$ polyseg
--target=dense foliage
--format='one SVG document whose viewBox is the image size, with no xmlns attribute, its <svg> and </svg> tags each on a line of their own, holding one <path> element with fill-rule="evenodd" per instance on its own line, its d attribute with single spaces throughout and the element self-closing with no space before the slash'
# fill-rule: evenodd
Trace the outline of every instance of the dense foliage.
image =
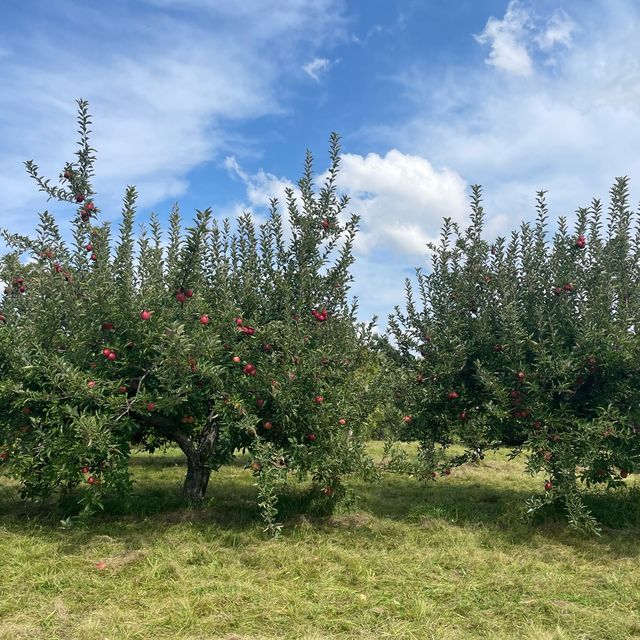
<svg viewBox="0 0 640 640">
<path fill-rule="evenodd" d="M 480 187 L 473 187 L 471 225 L 463 232 L 451 220 L 445 220 L 440 244 L 431 246 L 434 266 L 428 276 L 417 270 L 419 302 L 409 281 L 406 286 L 406 311 L 397 310 L 390 318 L 390 332 L 396 340 L 405 370 L 395 392 L 402 414 L 400 437 L 421 442 L 421 474 L 450 473 L 450 466 L 481 457 L 485 449 L 507 443 L 527 452 L 527 467 L 531 473 L 544 472 L 545 498 L 531 499 L 531 509 L 560 498 L 573 525 L 593 530 L 596 526 L 580 498 L 579 483 L 619 486 L 624 478 L 640 468 L 640 338 L 637 329 L 640 307 L 640 225 L 628 206 L 628 178 L 618 178 L 611 192 L 611 205 L 605 221 L 599 200 L 578 211 L 573 233 L 563 217 L 551 242 L 547 237 L 548 214 L 543 191 L 538 193 L 537 220 L 513 232 L 508 243 L 501 237 L 493 245 L 482 238 L 484 216 Z M 443 450 L 457 438 L 467 446 L 467 454 L 443 464 Z"/>
<path fill-rule="evenodd" d="M 30 174 L 50 197 L 78 205 L 71 248 L 63 240 L 55 219 L 45 211 L 35 236 L 3 233 L 11 252 L 2 258 L 0 278 L 8 283 L 1 303 L 0 350 L 0 449 L 4 471 L 20 480 L 24 496 L 43 499 L 58 487 L 71 488 L 84 481 L 92 486 L 82 495 L 89 511 L 99 505 L 104 492 L 130 490 L 127 464 L 132 444 L 151 450 L 175 442 L 186 455 L 188 466 L 183 492 L 187 500 L 198 503 L 204 497 L 211 471 L 230 461 L 237 450 L 249 450 L 261 497 L 261 508 L 271 530 L 276 531 L 276 490 L 290 472 L 312 477 L 320 499 L 332 504 L 346 493 L 340 476 L 353 471 L 372 472 L 363 448 L 375 384 L 371 384 L 376 368 L 367 345 L 372 328 L 356 323 L 356 304 L 347 302 L 357 217 L 340 220 L 348 198 L 336 200 L 334 184 L 339 162 L 339 137 L 331 138 L 332 168 L 318 198 L 312 192 L 312 159 L 309 151 L 299 185 L 304 207 L 299 212 L 293 190 L 287 191 L 288 217 L 281 216 L 273 199 L 269 219 L 257 228 L 249 214 L 240 215 L 236 225 L 214 218 L 210 210 L 198 211 L 192 226 L 183 229 L 178 208 L 173 209 L 166 239 L 155 215 L 137 238 L 134 234 L 136 190 L 128 187 L 116 241 L 108 223 L 98 224 L 99 212 L 91 183 L 94 151 L 89 145 L 87 103 L 79 100 L 80 145 L 77 162 L 67 164 L 60 176 L 62 187 L 51 187 L 32 162 L 26 163 Z"/>
<path fill-rule="evenodd" d="M 42 213 L 35 234 L 2 232 L 9 250 L 0 260 L 0 278 L 6 285 L 0 304 L 0 471 L 18 479 L 24 497 L 38 500 L 79 487 L 85 515 L 94 512 L 107 494 L 131 492 L 128 461 L 134 447 L 151 451 L 169 444 L 178 444 L 188 461 L 182 495 L 190 504 L 203 501 L 212 472 L 241 452 L 249 453 L 268 530 L 278 532 L 276 494 L 290 474 L 311 478 L 315 502 L 328 511 L 348 495 L 342 478 L 355 471 L 372 480 L 378 474 L 365 452 L 365 441 L 387 421 L 395 438 L 419 442 L 418 462 L 412 463 L 388 445 L 388 468 L 435 479 L 461 464 L 482 459 L 486 450 L 507 444 L 527 456 L 528 471 L 545 474 L 540 495 L 530 500 L 530 510 L 559 501 L 573 525 L 593 531 L 598 527 L 582 501 L 582 486 L 600 485 L 615 488 L 640 467 L 640 265 L 640 219 L 629 209 L 628 178 L 617 178 L 607 215 L 598 199 L 578 211 L 573 231 L 562 217 L 550 239 L 545 192 L 538 192 L 537 220 L 492 243 L 483 238 L 484 214 L 479 186 L 472 187 L 470 226 L 465 230 L 445 218 L 439 243 L 430 245 L 433 266 L 428 274 L 417 269 L 417 286 L 406 280 L 406 307 L 389 317 L 389 340 L 356 320 L 357 301 L 349 302 L 353 243 L 358 227 L 358 216 L 346 216 L 347 197 L 337 198 L 335 184 L 340 159 L 339 136 L 331 136 L 331 169 L 319 195 L 313 193 L 311 153 L 307 152 L 300 188 L 302 211 L 291 188 L 287 190 L 287 215 L 281 215 L 273 198 L 268 219 L 258 226 L 248 213 L 232 221 L 215 218 L 210 209 L 199 211 L 186 229 L 176 204 L 166 234 L 155 214 L 135 234 L 136 188 L 127 188 L 117 234 L 100 218 L 92 183 L 95 152 L 90 146 L 88 104 L 80 99 L 77 161 L 66 164 L 55 187 L 30 160 L 26 170 L 50 198 L 77 206 L 70 245 L 50 212 Z M 446 450 L 451 443 L 462 442 L 467 452 L 451 459 Z"/>
</svg>

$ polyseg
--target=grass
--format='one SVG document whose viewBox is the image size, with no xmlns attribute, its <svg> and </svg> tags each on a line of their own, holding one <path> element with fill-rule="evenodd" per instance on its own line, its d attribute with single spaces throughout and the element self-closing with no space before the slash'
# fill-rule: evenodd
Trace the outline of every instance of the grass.
<svg viewBox="0 0 640 640">
<path fill-rule="evenodd" d="M 225 468 L 213 477 L 205 507 L 196 511 L 180 508 L 179 487 L 184 472 L 183 459 L 171 449 L 162 455 L 138 455 L 131 461 L 137 489 L 130 503 L 112 502 L 88 529 L 60 529 L 58 512 L 39 512 L 18 502 L 14 486 L 0 480 L 0 640 L 225 639 L 229 640 L 350 638 L 437 639 L 602 640 L 640 637 L 640 500 L 633 490 L 607 499 L 596 493 L 590 497 L 591 507 L 605 526 L 601 538 L 589 538 L 573 532 L 553 513 L 531 524 L 521 521 L 525 497 L 541 488 L 542 479 L 523 476 L 521 462 L 507 460 L 506 451 L 489 454 L 481 466 L 456 469 L 450 477 L 426 484 L 393 475 L 373 487 L 350 481 L 360 497 L 355 510 L 326 518 L 305 515 L 306 489 L 293 483 L 280 500 L 285 526 L 281 539 L 265 539 L 256 507 L 252 475 L 239 464 Z M 374 454 L 381 454 L 380 443 L 371 443 Z M 104 570 L 95 568 L 98 561 L 107 563 Z"/>
</svg>

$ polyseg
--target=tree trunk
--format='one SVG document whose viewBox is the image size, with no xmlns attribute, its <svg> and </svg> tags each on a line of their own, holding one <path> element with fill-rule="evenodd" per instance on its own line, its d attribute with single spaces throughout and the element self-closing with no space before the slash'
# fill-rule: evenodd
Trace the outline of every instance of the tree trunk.
<svg viewBox="0 0 640 640">
<path fill-rule="evenodd" d="M 200 454 L 192 458 L 187 460 L 188 466 L 187 472 L 183 486 L 182 493 L 184 499 L 188 504 L 195 505 L 202 503 L 207 489 L 211 470 L 203 464 Z"/>
<path fill-rule="evenodd" d="M 219 433 L 217 421 L 218 416 L 212 409 L 198 438 L 184 432 L 169 418 L 158 415 L 136 415 L 140 421 L 153 426 L 164 436 L 176 442 L 187 458 L 187 474 L 183 485 L 182 496 L 187 504 L 196 505 L 202 503 L 207 489 L 211 472 L 210 463 L 210 458 L 216 447 Z"/>
</svg>

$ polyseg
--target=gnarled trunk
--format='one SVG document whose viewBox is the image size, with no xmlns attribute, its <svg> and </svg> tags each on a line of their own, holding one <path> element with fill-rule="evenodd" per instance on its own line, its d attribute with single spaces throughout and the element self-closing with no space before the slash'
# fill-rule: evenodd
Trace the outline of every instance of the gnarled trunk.
<svg viewBox="0 0 640 640">
<path fill-rule="evenodd" d="M 140 420 L 157 428 L 167 437 L 176 442 L 187 458 L 187 471 L 182 490 L 182 496 L 187 504 L 196 505 L 202 503 L 207 489 L 211 472 L 210 459 L 217 443 L 219 431 L 216 421 L 218 417 L 212 411 L 208 418 L 204 427 L 198 438 L 194 435 L 185 433 L 171 420 L 162 416 L 139 416 Z"/>
</svg>

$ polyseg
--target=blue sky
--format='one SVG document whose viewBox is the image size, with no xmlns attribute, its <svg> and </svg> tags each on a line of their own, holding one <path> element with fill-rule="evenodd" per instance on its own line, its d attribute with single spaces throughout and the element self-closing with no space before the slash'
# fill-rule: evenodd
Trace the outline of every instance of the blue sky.
<svg viewBox="0 0 640 640">
<path fill-rule="evenodd" d="M 418 265 L 429 265 L 425 242 L 437 237 L 443 215 L 464 223 L 468 216 L 469 184 L 482 184 L 490 237 L 507 233 L 521 221 L 534 219 L 535 192 L 546 188 L 552 217 L 569 216 L 596 197 L 608 203 L 608 192 L 616 175 L 630 175 L 633 198 L 640 172 L 640 3 L 626 0 L 386 0 L 238 0 L 28 1 L 3 4 L 0 42 L 0 226 L 27 233 L 35 227 L 38 212 L 47 208 L 68 222 L 75 215 L 73 206 L 49 203 L 27 175 L 22 162 L 32 158 L 45 174 L 55 178 L 76 147 L 76 98 L 88 99 L 93 119 L 93 146 L 98 150 L 94 185 L 106 219 L 117 222 L 126 185 L 138 187 L 140 220 L 155 210 L 164 221 L 176 200 L 185 218 L 209 205 L 219 218 L 251 210 L 260 219 L 274 195 L 284 204 L 284 187 L 294 187 L 302 172 L 305 149 L 313 151 L 318 187 L 328 166 L 328 141 L 333 130 L 342 136 L 342 161 L 337 190 L 352 197 L 349 209 L 363 216 L 354 272 L 362 319 L 378 313 L 382 330 L 394 305 L 402 302 L 403 281 Z"/>
</svg>

